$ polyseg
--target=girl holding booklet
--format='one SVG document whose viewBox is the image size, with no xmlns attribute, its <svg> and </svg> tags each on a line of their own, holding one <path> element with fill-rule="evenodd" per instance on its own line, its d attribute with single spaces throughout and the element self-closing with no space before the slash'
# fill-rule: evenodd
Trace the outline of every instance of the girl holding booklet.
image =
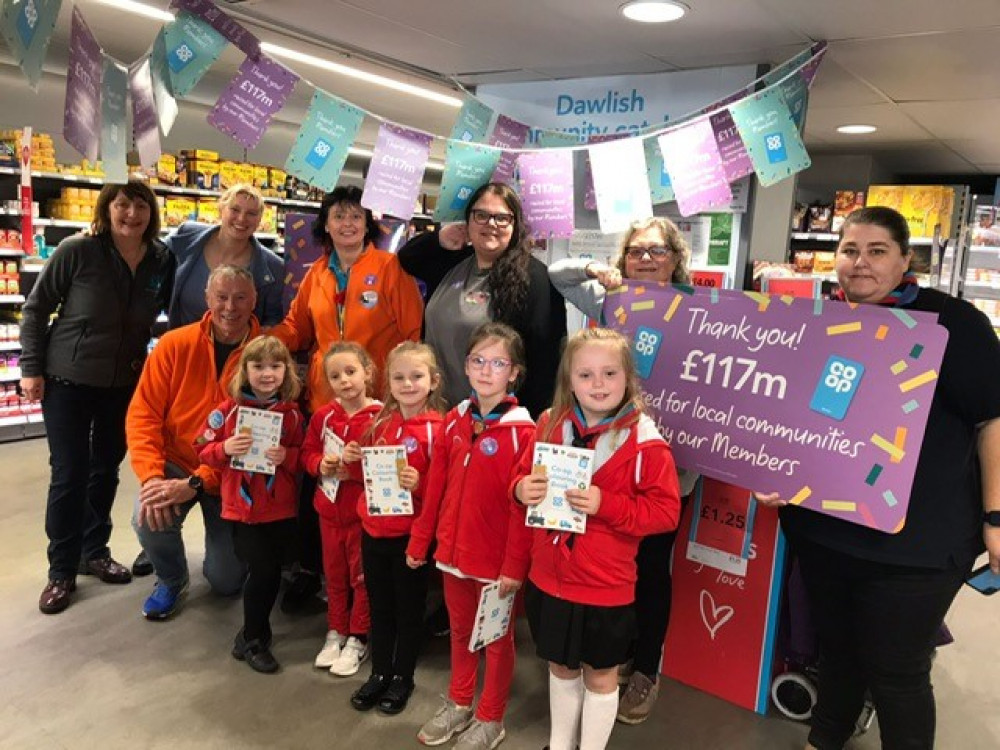
<svg viewBox="0 0 1000 750">
<path fill-rule="evenodd" d="M 272 636 L 269 617 L 280 588 L 282 565 L 294 550 L 297 504 L 297 472 L 305 422 L 295 403 L 300 387 L 291 355 L 282 342 L 268 335 L 247 343 L 230 386 L 231 397 L 209 414 L 205 431 L 198 440 L 200 462 L 221 470 L 222 518 L 233 522 L 233 537 L 236 554 L 249 568 L 243 591 L 244 625 L 235 638 L 232 655 L 260 673 L 274 673 L 281 667 L 270 651 Z M 261 472 L 237 467 L 260 462 Z M 261 452 L 259 442 L 273 443 Z"/>
<path fill-rule="evenodd" d="M 386 402 L 364 442 L 373 446 L 399 446 L 406 459 L 398 458 L 398 485 L 411 494 L 412 512 L 396 514 L 388 507 L 378 504 L 374 485 L 367 486 L 368 475 L 366 470 L 366 494 L 358 499 L 358 510 L 362 523 L 362 562 L 371 611 L 371 638 L 372 672 L 366 683 L 351 696 L 351 703 L 357 710 L 367 710 L 376 705 L 381 713 L 395 715 L 404 709 L 414 688 L 413 680 L 422 633 L 427 591 L 427 571 L 407 567 L 405 552 L 414 518 L 419 514 L 431 453 L 437 439 L 446 405 L 442 393 L 442 377 L 434 351 L 427 344 L 403 342 L 390 351 L 386 360 Z"/>
<path fill-rule="evenodd" d="M 465 729 L 455 747 L 465 750 L 495 748 L 505 737 L 503 722 L 515 661 L 513 629 L 485 646 L 484 690 L 474 713 L 472 708 L 481 653 L 470 652 L 470 640 L 477 624 L 477 609 L 484 587 L 498 584 L 501 597 L 513 596 L 524 578 L 513 572 L 508 549 L 528 546 L 523 511 L 510 500 L 510 478 L 534 432 L 534 424 L 527 410 L 512 396 L 525 372 L 524 344 L 517 331 L 501 323 L 485 323 L 474 331 L 466 349 L 465 370 L 474 392 L 447 414 L 442 435 L 436 443 L 426 486 L 423 511 L 414 524 L 407 552 L 407 563 L 414 568 L 424 565 L 432 539 L 437 538 L 436 563 L 443 572 L 445 600 L 451 626 L 451 675 L 448 698 L 418 732 L 418 741 L 431 746 L 441 745 Z"/>
<path fill-rule="evenodd" d="M 361 563 L 361 525 L 357 509 L 363 493 L 359 445 L 383 405 L 369 396 L 375 376 L 374 364 L 365 349 L 355 342 L 333 343 L 323 358 L 323 369 L 335 399 L 318 409 L 311 418 L 302 451 L 302 467 L 307 473 L 320 478 L 312 499 L 319 518 L 328 601 L 328 631 L 324 645 L 314 660 L 315 667 L 329 670 L 333 675 L 346 676 L 356 673 L 368 655 L 369 605 Z"/>
<path fill-rule="evenodd" d="M 593 477 L 587 489 L 566 491 L 565 498 L 572 508 L 587 515 L 586 532 L 577 534 L 558 529 L 533 529 L 530 545 L 530 572 L 525 592 L 525 604 L 538 655 L 550 662 L 550 750 L 599 750 L 605 747 L 614 725 L 618 706 L 617 666 L 625 660 L 635 635 L 634 599 L 637 549 L 642 536 L 675 529 L 679 520 L 680 504 L 677 476 L 670 450 L 643 408 L 637 375 L 628 340 L 617 332 L 601 328 L 581 330 L 569 339 L 560 363 L 553 406 L 541 416 L 533 442 L 593 449 Z M 533 467 L 534 443 L 523 455 L 514 480 L 515 498 L 527 506 L 537 506 L 546 498 L 549 482 L 543 466 Z"/>
</svg>

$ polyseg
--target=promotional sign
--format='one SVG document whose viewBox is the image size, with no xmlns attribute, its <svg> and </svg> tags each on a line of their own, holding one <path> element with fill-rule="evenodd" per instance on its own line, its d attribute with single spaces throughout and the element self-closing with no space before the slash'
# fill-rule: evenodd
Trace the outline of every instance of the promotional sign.
<svg viewBox="0 0 1000 750">
<path fill-rule="evenodd" d="M 261 56 L 257 61 L 247 57 L 220 97 L 207 119 L 211 125 L 236 140 L 247 148 L 254 148 L 259 142 L 270 123 L 271 119 L 282 107 L 299 79 L 297 75 L 265 56 Z"/>
<path fill-rule="evenodd" d="M 728 109 L 723 109 L 709 116 L 726 178 L 730 183 L 734 182 L 753 173 L 753 165 L 748 154 L 730 113 Z"/>
<path fill-rule="evenodd" d="M 671 617 L 665 641 L 662 664 L 666 676 L 761 714 L 767 713 L 785 558 L 785 544 L 778 525 L 778 513 L 762 508 L 749 521 L 755 505 L 748 490 L 703 478 L 700 492 L 684 512 L 674 548 L 672 564 L 672 612 L 685 615 Z M 725 536 L 743 539 L 745 557 L 732 556 L 745 562 L 745 573 L 729 572 L 692 558 L 692 533 L 704 537 L 712 525 Z M 731 511 L 719 508 L 744 506 L 748 510 L 743 520 Z M 736 528 L 741 519 L 745 528 Z"/>
<path fill-rule="evenodd" d="M 651 137 L 643 140 L 647 169 L 647 174 L 652 204 L 664 203 L 675 200 L 675 196 L 669 173 L 664 162 L 658 139 Z"/>
<path fill-rule="evenodd" d="M 623 288 L 606 295 L 604 319 L 632 337 L 647 405 L 672 449 L 677 466 L 764 492 L 777 492 L 794 504 L 889 533 L 897 533 L 904 523 L 913 477 L 948 334 L 932 314 L 819 300 L 771 297 L 758 293 L 627 282 Z"/>
<path fill-rule="evenodd" d="M 154 42 L 150 55 L 150 73 L 153 86 L 154 99 L 160 128 L 164 136 L 169 135 L 179 111 L 171 86 L 164 31 L 161 29 Z"/>
<path fill-rule="evenodd" d="M 464 221 L 464 213 L 469 200 L 477 188 L 488 182 L 496 169 L 502 152 L 498 149 L 484 145 L 449 141 L 446 145 L 446 157 L 439 198 L 435 208 L 434 217 L 437 222 Z"/>
<path fill-rule="evenodd" d="M 530 127 L 502 114 L 497 119 L 490 141 L 490 145 L 508 148 L 520 148 L 524 146 L 529 128 Z M 513 172 L 517 154 L 507 151 L 503 151 L 491 181 L 510 184 L 513 179 Z"/>
<path fill-rule="evenodd" d="M 391 123 L 383 123 L 380 128 L 369 168 L 361 201 L 361 205 L 375 212 L 382 213 L 407 220 L 411 218 L 414 212 L 428 158 L 432 138 L 429 134 L 407 129 Z"/>
<path fill-rule="evenodd" d="M 494 111 L 473 97 L 467 97 L 457 118 L 450 135 L 451 140 L 467 142 L 485 142 Z"/>
<path fill-rule="evenodd" d="M 674 192 L 681 216 L 690 216 L 710 209 L 729 205 L 732 195 L 717 146 L 715 133 L 709 120 L 702 118 L 682 127 L 659 136 L 658 141 Z"/>
<path fill-rule="evenodd" d="M 187 12 L 204 20 L 209 24 L 225 38 L 252 59 L 256 60 L 260 55 L 260 41 L 244 27 L 217 7 L 213 0 L 172 0 L 171 6 Z"/>
<path fill-rule="evenodd" d="M 175 20 L 164 27 L 166 56 L 170 77 L 171 89 L 176 96 L 186 96 L 216 61 L 227 44 L 226 39 L 207 22 L 186 12 L 181 12 Z"/>
<path fill-rule="evenodd" d="M 290 212 L 285 214 L 285 252 L 283 257 L 285 269 L 283 284 L 283 310 L 287 314 L 292 301 L 297 294 L 302 281 L 312 263 L 323 256 L 323 248 L 316 241 L 312 234 L 311 227 L 316 215 Z"/>
<path fill-rule="evenodd" d="M 87 25 L 79 9 L 73 6 L 65 102 L 63 135 L 67 142 L 86 158 L 92 161 L 97 161 L 100 146 L 101 94 L 101 77 L 103 73 L 103 57 L 100 46 Z"/>
<path fill-rule="evenodd" d="M 15 1 L 3 2 L 2 16 L 0 16 L 0 32 L 7 44 L 8 49 L 28 80 L 30 87 L 36 91 L 38 86 L 47 49 L 61 8 L 62 0 L 23 0 L 19 2 Z"/>
<path fill-rule="evenodd" d="M 569 237 L 574 232 L 573 152 L 566 150 L 543 150 L 520 154 L 518 158 L 519 189 L 525 221 L 530 230 L 531 236 L 536 238 Z"/>
<path fill-rule="evenodd" d="M 127 159 L 128 142 L 127 135 L 127 111 L 128 73 L 126 68 L 105 57 L 103 64 L 101 103 L 101 157 L 105 174 L 105 180 L 110 183 L 125 183 L 128 178 Z"/>
<path fill-rule="evenodd" d="M 754 166 L 755 171 L 762 185 L 769 186 L 809 167 L 811 162 L 800 136 L 798 126 L 791 114 L 781 92 L 777 89 L 770 89 L 730 106 L 731 115 Z"/>
<path fill-rule="evenodd" d="M 129 73 L 129 88 L 133 109 L 133 138 L 142 167 L 150 167 L 156 165 L 161 153 L 158 123 L 153 86 L 150 70 L 150 61 L 148 56 L 130 66 Z"/>
<path fill-rule="evenodd" d="M 349 148 L 355 139 L 364 119 L 364 111 L 338 98 L 316 89 L 312 98 L 306 119 L 303 123 L 285 165 L 287 172 L 327 191 L 334 189 L 349 153 Z"/>
<path fill-rule="evenodd" d="M 652 215 L 652 206 L 648 183 L 644 149 L 641 139 L 623 139 L 590 147 L 589 154 L 593 176 L 594 192 L 601 230 L 606 233 L 620 232 L 628 228 L 634 220 L 646 218 Z"/>
</svg>

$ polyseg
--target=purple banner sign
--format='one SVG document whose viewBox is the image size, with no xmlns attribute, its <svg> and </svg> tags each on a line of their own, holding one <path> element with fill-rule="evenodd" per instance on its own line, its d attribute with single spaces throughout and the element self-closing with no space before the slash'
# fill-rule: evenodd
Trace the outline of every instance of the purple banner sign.
<svg viewBox="0 0 1000 750">
<path fill-rule="evenodd" d="M 522 148 L 526 142 L 530 126 L 501 114 L 497 118 L 489 144 L 503 148 Z M 502 155 L 492 177 L 492 182 L 512 183 L 517 154 L 505 150 Z"/>
<path fill-rule="evenodd" d="M 753 173 L 753 165 L 728 109 L 724 109 L 710 116 L 710 120 L 727 181 L 731 183 Z"/>
<path fill-rule="evenodd" d="M 298 80 L 298 76 L 265 56 L 261 56 L 258 60 L 246 59 L 217 102 L 207 119 L 210 124 L 233 138 L 248 148 L 254 148 L 259 142 L 270 123 L 271 119 L 283 106 Z"/>
<path fill-rule="evenodd" d="M 574 226 L 573 153 L 569 150 L 548 150 L 520 153 L 518 160 L 518 169 L 520 184 L 520 193 L 525 219 L 533 238 L 572 237 Z"/>
<path fill-rule="evenodd" d="M 430 148 L 432 135 L 407 129 L 395 124 L 386 122 L 381 125 L 366 180 L 361 202 L 363 206 L 373 211 L 408 220 L 413 216 Z"/>
<path fill-rule="evenodd" d="M 285 218 L 285 251 L 284 255 L 285 275 L 283 282 L 283 307 L 286 315 L 310 266 L 323 255 L 323 247 L 315 241 L 311 230 L 315 215 L 304 213 L 286 213 Z"/>
<path fill-rule="evenodd" d="M 712 125 L 707 118 L 702 118 L 690 124 L 658 136 L 666 168 L 669 174 L 681 215 L 686 217 L 714 208 L 730 205 L 732 196 L 723 166 Z"/>
<path fill-rule="evenodd" d="M 78 7 L 74 6 L 72 13 L 71 32 L 64 111 L 64 139 L 88 160 L 96 161 L 100 149 L 101 115 L 100 101 L 103 70 L 103 56 L 100 46 L 87 25 Z"/>
<path fill-rule="evenodd" d="M 129 85 L 133 106 L 133 139 L 140 158 L 140 164 L 144 167 L 155 166 L 161 154 L 161 147 L 158 128 L 158 119 L 150 67 L 150 60 L 148 56 L 132 64 L 129 70 Z"/>
<path fill-rule="evenodd" d="M 210 0 L 172 0 L 171 7 L 186 11 L 204 20 L 229 41 L 255 61 L 260 55 L 260 41 L 244 27 L 221 10 Z"/>
<path fill-rule="evenodd" d="M 902 527 L 947 336 L 934 315 L 835 302 L 632 282 L 621 292 L 607 294 L 604 316 L 632 339 L 647 406 L 671 447 L 678 465 L 739 486 L 780 493 L 792 503 L 885 532 L 897 533 Z"/>
</svg>

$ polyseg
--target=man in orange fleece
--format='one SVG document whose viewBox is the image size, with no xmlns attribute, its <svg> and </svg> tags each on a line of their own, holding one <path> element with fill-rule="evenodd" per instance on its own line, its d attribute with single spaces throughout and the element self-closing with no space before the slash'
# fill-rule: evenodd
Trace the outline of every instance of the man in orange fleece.
<svg viewBox="0 0 1000 750">
<path fill-rule="evenodd" d="M 214 591 L 227 596 L 240 592 L 246 571 L 234 552 L 231 522 L 222 520 L 218 472 L 199 463 L 195 447 L 208 417 L 209 432 L 215 423 L 213 409 L 224 400 L 245 343 L 259 334 L 259 325 L 252 313 L 257 299 L 253 279 L 246 269 L 221 264 L 210 274 L 206 290 L 207 311 L 201 321 L 169 331 L 161 338 L 145 365 L 127 415 L 126 430 L 131 464 L 142 486 L 133 514 L 133 527 L 158 576 L 154 589 L 143 605 L 143 615 L 150 620 L 163 620 L 175 612 L 189 581 L 188 570 L 181 530 L 185 516 L 198 503 L 204 517 L 206 550 L 203 571 Z M 221 428 L 224 416 L 218 414 L 218 423 Z"/>
</svg>

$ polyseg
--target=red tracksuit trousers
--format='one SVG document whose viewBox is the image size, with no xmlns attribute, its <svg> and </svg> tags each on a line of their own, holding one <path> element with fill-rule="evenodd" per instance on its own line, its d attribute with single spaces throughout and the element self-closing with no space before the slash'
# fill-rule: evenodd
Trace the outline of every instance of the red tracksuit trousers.
<svg viewBox="0 0 1000 750">
<path fill-rule="evenodd" d="M 369 603 L 365 585 L 361 557 L 361 541 L 362 527 L 360 522 L 346 526 L 335 525 L 321 516 L 319 520 L 322 544 L 323 561 L 328 599 L 328 630 L 335 630 L 342 635 L 367 635 L 370 623 Z"/>
</svg>

